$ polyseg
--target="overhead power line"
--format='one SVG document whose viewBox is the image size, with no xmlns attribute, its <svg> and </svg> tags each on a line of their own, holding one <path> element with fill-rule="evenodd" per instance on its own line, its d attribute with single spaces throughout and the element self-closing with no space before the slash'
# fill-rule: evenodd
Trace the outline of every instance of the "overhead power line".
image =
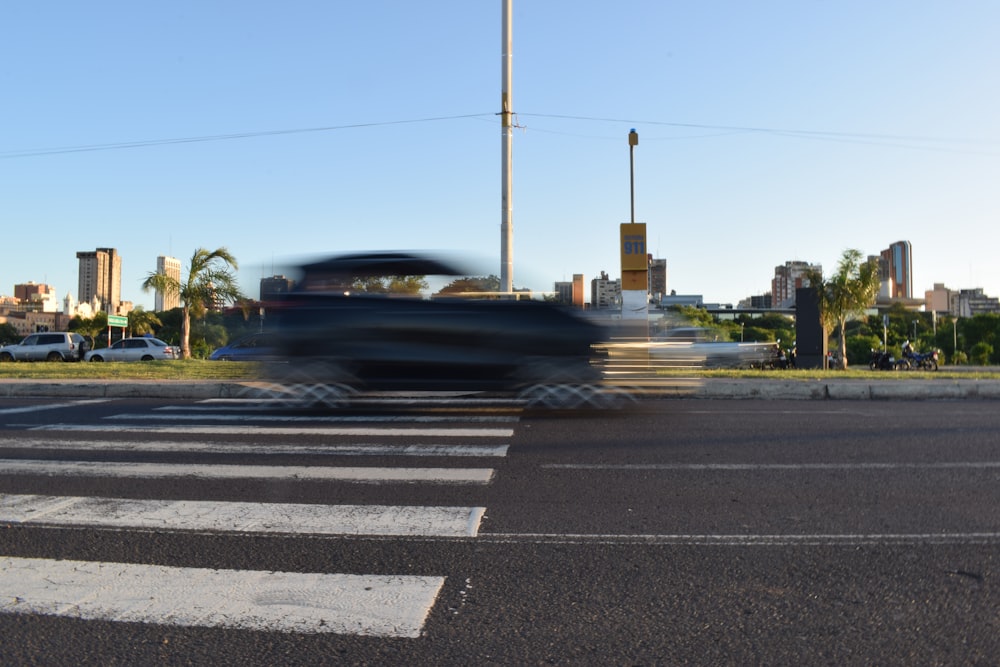
<svg viewBox="0 0 1000 667">
<path fill-rule="evenodd" d="M 688 138 L 699 139 L 737 134 L 755 133 L 781 137 L 948 152 L 957 152 L 996 156 L 997 152 L 989 150 L 973 150 L 970 146 L 995 147 L 1000 141 L 979 139 L 930 137 L 871 133 L 854 133 L 817 130 L 802 130 L 755 126 L 719 125 L 665 121 L 555 114 L 518 113 L 519 117 L 590 122 L 614 123 L 626 126 L 666 127 L 710 131 L 714 134 Z M 259 131 L 125 142 L 0 151 L 0 159 L 8 159 L 87 152 L 120 150 L 171 145 L 213 142 L 286 135 L 327 132 L 399 125 L 471 119 L 494 119 L 497 114 L 491 112 L 446 116 L 289 129 Z M 535 129 L 540 132 L 554 132 L 546 129 Z"/>
<path fill-rule="evenodd" d="M 851 139 L 877 139 L 934 142 L 963 143 L 999 143 L 995 141 L 984 141 L 980 139 L 927 137 L 869 133 L 854 133 L 813 130 L 798 130 L 766 127 L 717 125 L 613 118 L 549 114 L 534 114 L 521 112 L 519 116 L 588 121 L 611 122 L 625 124 L 635 124 L 733 132 L 750 132 L 796 136 L 825 137 Z"/>
<path fill-rule="evenodd" d="M 472 114 L 379 122 L 374 122 L 292 129 L 261 131 L 165 139 L 60 147 L 28 149 L 0 152 L 0 159 L 5 159 L 84 152 L 118 150 L 179 144 L 211 142 L 284 135 L 326 132 L 341 130 L 464 119 L 496 115 L 492 113 Z"/>
<path fill-rule="evenodd" d="M 552 114 L 534 114 L 521 112 L 518 116 L 551 119 L 614 123 L 629 127 L 640 126 L 655 126 L 712 131 L 714 136 L 754 133 L 803 139 L 938 151 L 968 153 L 994 156 L 998 154 L 994 151 L 973 150 L 969 148 L 956 148 L 955 145 L 966 146 L 970 145 L 993 147 L 999 145 L 1000 141 L 968 138 L 953 138 L 867 133 L 854 133 L 817 130 L 805 130 L 752 126 L 739 126 L 673 122 L 665 121 Z M 691 138 L 699 139 L 708 137 L 703 135 Z"/>
</svg>

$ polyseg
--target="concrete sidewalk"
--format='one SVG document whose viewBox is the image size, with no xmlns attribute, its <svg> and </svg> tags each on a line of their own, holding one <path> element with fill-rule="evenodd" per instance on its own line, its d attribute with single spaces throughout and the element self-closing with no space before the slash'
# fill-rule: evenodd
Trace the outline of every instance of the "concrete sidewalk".
<svg viewBox="0 0 1000 667">
<path fill-rule="evenodd" d="M 833 378 L 790 380 L 701 378 L 679 383 L 673 380 L 668 381 L 661 387 L 650 387 L 649 395 L 709 399 L 818 400 L 865 400 L 1000 399 L 1000 380 L 952 379 L 911 380 L 903 379 L 837 379 Z M 69 380 L 10 380 L 0 381 L 0 398 L 37 397 L 68 398 L 139 398 L 184 399 L 235 398 L 250 396 L 258 383 L 250 381 L 138 381 L 132 380 L 104 382 Z"/>
</svg>

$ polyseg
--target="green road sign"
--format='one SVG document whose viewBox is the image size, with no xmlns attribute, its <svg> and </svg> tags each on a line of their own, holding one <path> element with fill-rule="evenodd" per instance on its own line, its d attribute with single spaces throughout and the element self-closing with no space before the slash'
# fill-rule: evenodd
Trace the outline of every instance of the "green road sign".
<svg viewBox="0 0 1000 667">
<path fill-rule="evenodd" d="M 128 316 L 108 315 L 108 327 L 128 327 Z"/>
</svg>

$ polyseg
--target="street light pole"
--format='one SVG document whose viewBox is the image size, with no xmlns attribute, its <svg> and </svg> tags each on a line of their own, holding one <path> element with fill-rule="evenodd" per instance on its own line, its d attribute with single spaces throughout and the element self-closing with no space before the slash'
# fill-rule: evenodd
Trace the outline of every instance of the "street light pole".
<svg viewBox="0 0 1000 667">
<path fill-rule="evenodd" d="M 513 291 L 513 224 L 512 197 L 513 193 L 512 168 L 512 148 L 513 126 L 512 89 L 512 0 L 502 0 L 502 87 L 501 96 L 502 164 L 501 187 L 502 191 L 501 232 L 501 262 L 500 291 L 508 294 Z"/>
<path fill-rule="evenodd" d="M 953 363 L 957 363 L 957 323 L 958 317 L 956 316 L 953 320 Z"/>
<path fill-rule="evenodd" d="M 638 135 L 635 129 L 631 129 L 628 137 L 630 149 L 630 192 L 631 214 L 630 221 L 633 225 L 635 221 L 634 188 L 634 148 L 638 143 Z"/>
</svg>

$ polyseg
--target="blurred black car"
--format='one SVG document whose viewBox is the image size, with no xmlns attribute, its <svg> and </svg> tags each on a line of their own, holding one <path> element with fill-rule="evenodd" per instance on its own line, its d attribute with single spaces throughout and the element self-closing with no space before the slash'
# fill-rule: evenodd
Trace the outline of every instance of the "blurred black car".
<svg viewBox="0 0 1000 667">
<path fill-rule="evenodd" d="M 269 361 L 277 358 L 275 347 L 277 346 L 276 335 L 270 332 L 259 332 L 244 336 L 226 345 L 216 349 L 209 355 L 209 360 L 214 361 Z"/>
<path fill-rule="evenodd" d="M 603 339 L 602 327 L 557 304 L 535 301 L 492 298 L 398 296 L 355 291 L 351 288 L 372 277 L 439 276 L 464 276 L 468 274 L 440 259 L 404 253 L 372 253 L 340 256 L 302 266 L 297 287 L 269 309 L 270 323 L 276 323 L 278 354 L 285 363 L 271 365 L 272 380 L 298 386 L 337 385 L 357 390 L 425 389 L 442 390 L 517 390 L 540 385 L 572 385 L 599 382 L 601 372 L 591 363 L 592 345 Z"/>
</svg>

